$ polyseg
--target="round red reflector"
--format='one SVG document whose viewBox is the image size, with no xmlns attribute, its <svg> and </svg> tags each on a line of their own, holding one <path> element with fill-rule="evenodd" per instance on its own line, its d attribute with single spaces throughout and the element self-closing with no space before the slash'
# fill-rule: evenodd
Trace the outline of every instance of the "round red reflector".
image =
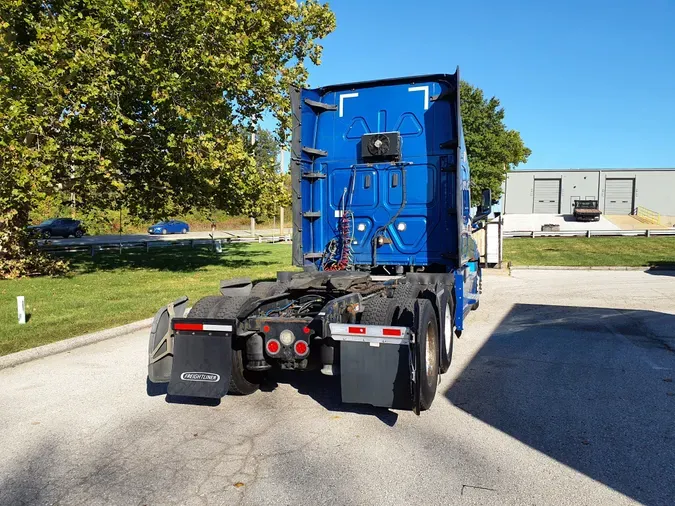
<svg viewBox="0 0 675 506">
<path fill-rule="evenodd" d="M 307 354 L 308 350 L 308 344 L 303 341 L 297 341 L 294 347 L 296 354 L 303 356 Z"/>
<path fill-rule="evenodd" d="M 304 326 L 303 331 L 305 334 L 310 334 L 311 331 L 309 327 L 305 327 Z"/>
<path fill-rule="evenodd" d="M 263 332 L 268 333 L 270 330 L 270 326 L 268 325 L 264 325 L 263 328 Z"/>
<path fill-rule="evenodd" d="M 279 342 L 275 340 L 269 340 L 266 345 L 268 353 L 273 354 L 275 354 L 279 352 L 280 346 Z"/>
</svg>

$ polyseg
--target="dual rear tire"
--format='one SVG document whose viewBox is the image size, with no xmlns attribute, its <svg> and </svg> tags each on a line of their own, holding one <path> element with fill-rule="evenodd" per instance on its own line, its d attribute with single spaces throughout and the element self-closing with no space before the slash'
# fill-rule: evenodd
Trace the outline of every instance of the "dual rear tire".
<svg viewBox="0 0 675 506">
<path fill-rule="evenodd" d="M 228 389 L 228 393 L 240 395 L 249 395 L 258 390 L 263 377 L 261 373 L 246 370 L 245 351 L 245 344 L 233 336 L 232 363 L 231 376 Z M 199 300 L 190 311 L 188 318 L 202 318 L 235 319 L 241 308 L 251 297 L 238 297 L 208 296 Z"/>
<path fill-rule="evenodd" d="M 419 382 L 420 408 L 425 411 L 431 407 L 436 393 L 439 375 L 442 370 L 439 346 L 441 342 L 437 315 L 434 306 L 429 300 L 409 298 L 409 288 L 404 291 L 395 294 L 395 298 L 376 297 L 368 301 L 361 317 L 361 323 L 368 325 L 391 325 L 411 328 L 416 335 L 418 352 L 417 368 L 419 369 Z M 419 316 L 416 322 L 415 313 L 415 302 L 419 302 Z"/>
</svg>

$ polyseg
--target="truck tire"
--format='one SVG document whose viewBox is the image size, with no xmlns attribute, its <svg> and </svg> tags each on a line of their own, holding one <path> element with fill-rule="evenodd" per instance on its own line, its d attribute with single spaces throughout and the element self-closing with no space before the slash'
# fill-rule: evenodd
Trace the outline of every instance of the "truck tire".
<svg viewBox="0 0 675 506">
<path fill-rule="evenodd" d="M 392 323 L 394 311 L 396 307 L 396 302 L 392 299 L 384 297 L 373 297 L 365 302 L 365 308 L 362 314 L 361 313 L 360 323 L 367 325 L 391 325 Z"/>
<path fill-rule="evenodd" d="M 224 297 L 219 295 L 220 296 L 207 296 L 199 300 L 191 309 L 186 318 L 204 318 L 209 317 L 210 313 L 217 304 L 222 301 Z"/>
<path fill-rule="evenodd" d="M 432 303 L 425 299 L 419 299 L 420 311 L 419 321 L 415 323 L 414 312 L 415 300 L 409 300 L 399 307 L 397 320 L 394 325 L 410 327 L 416 334 L 420 357 L 424 357 L 424 363 L 420 370 L 420 406 L 423 411 L 431 407 L 437 390 L 439 371 L 439 337 L 437 317 Z"/>
<path fill-rule="evenodd" d="M 420 291 L 420 287 L 418 284 L 412 283 L 406 281 L 397 285 L 394 290 L 393 297 L 399 304 L 403 304 L 407 301 L 416 299 Z"/>
<path fill-rule="evenodd" d="M 441 374 L 446 373 L 450 367 L 454 345 L 454 302 L 452 296 L 448 296 L 444 308 L 442 308 L 440 318 L 441 325 L 443 325 L 443 342 L 441 347 L 440 360 L 440 365 L 439 369 Z"/>
<path fill-rule="evenodd" d="M 263 377 L 262 374 L 247 370 L 244 358 L 245 351 L 239 342 L 233 338 L 232 361 L 232 367 L 228 393 L 240 395 L 250 395 L 259 389 Z M 251 297 L 220 297 L 221 300 L 213 310 L 209 316 L 213 318 L 224 319 L 235 319 L 241 308 Z"/>
<path fill-rule="evenodd" d="M 262 281 L 256 284 L 252 288 L 250 294 L 251 297 L 264 298 L 271 297 L 278 294 L 283 292 L 286 288 L 286 284 L 275 282 Z"/>
</svg>

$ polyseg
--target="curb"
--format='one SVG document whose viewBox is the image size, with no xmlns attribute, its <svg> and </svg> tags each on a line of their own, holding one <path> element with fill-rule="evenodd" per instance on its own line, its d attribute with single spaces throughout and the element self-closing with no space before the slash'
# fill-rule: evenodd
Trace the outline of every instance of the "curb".
<svg viewBox="0 0 675 506">
<path fill-rule="evenodd" d="M 516 270 L 578 270 L 585 271 L 589 270 L 600 271 L 640 271 L 644 272 L 651 271 L 658 271 L 666 272 L 675 271 L 675 265 L 671 266 L 656 267 L 634 266 L 535 266 L 528 266 L 511 266 L 509 267 L 511 271 Z"/>
<path fill-rule="evenodd" d="M 121 326 L 75 337 L 66 339 L 34 348 L 21 351 L 0 357 L 0 370 L 16 366 L 24 363 L 71 350 L 88 345 L 151 327 L 154 318 L 149 318 Z"/>
</svg>

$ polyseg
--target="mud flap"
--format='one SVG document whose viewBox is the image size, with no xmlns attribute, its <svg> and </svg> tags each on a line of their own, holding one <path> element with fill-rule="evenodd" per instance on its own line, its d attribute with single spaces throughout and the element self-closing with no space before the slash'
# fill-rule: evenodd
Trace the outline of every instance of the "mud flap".
<svg viewBox="0 0 675 506">
<path fill-rule="evenodd" d="M 173 325 L 175 330 L 173 367 L 167 391 L 169 395 L 186 397 L 213 398 L 219 399 L 226 395 L 230 381 L 232 365 L 232 330 L 235 322 L 224 320 L 211 320 L 205 319 L 196 324 L 193 320 L 185 320 L 175 319 Z M 181 326 L 189 328 L 186 330 L 179 330 Z"/>
<path fill-rule="evenodd" d="M 173 337 L 171 329 L 171 320 L 175 317 L 183 317 L 188 301 L 188 297 L 182 297 L 159 309 L 155 315 L 150 332 L 149 343 L 148 376 L 151 382 L 156 383 L 166 383 L 170 379 L 173 360 Z"/>
<path fill-rule="evenodd" d="M 406 327 L 385 327 L 390 333 L 392 329 L 400 330 L 400 337 L 383 337 L 384 327 L 372 325 L 359 326 L 340 324 L 330 324 L 331 337 L 340 343 L 340 373 L 342 402 L 347 403 L 369 404 L 373 406 L 407 410 L 414 410 L 419 401 L 415 401 L 413 393 L 416 389 L 412 387 L 413 371 L 412 351 L 415 345 L 411 343 L 413 336 Z"/>
</svg>

